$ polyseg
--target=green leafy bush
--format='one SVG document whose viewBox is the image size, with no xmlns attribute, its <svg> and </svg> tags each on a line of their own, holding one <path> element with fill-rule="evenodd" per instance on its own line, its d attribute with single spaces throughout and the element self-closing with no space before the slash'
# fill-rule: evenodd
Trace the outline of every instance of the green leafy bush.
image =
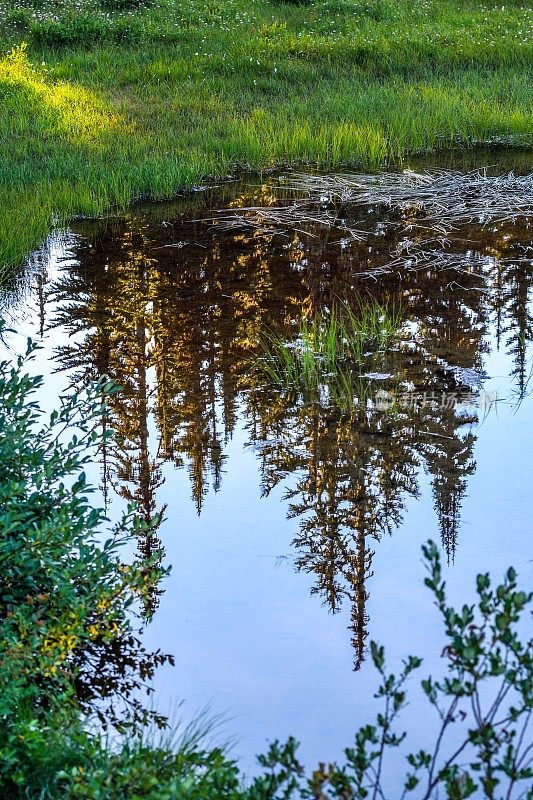
<svg viewBox="0 0 533 800">
<path fill-rule="evenodd" d="M 5 782 L 4 797 L 10 784 L 24 785 L 26 769 L 38 773 L 39 753 L 46 762 L 54 751 L 54 741 L 58 741 L 58 758 L 66 748 L 60 732 L 72 724 L 78 737 L 77 721 L 95 714 L 102 724 L 111 723 L 120 727 L 139 725 L 150 717 L 137 695 L 158 664 L 172 659 L 159 653 L 147 653 L 140 642 L 133 622 L 151 605 L 147 601 L 161 577 L 157 553 L 150 561 L 123 563 L 119 553 L 126 542 L 149 533 L 151 528 L 131 507 L 103 544 L 104 511 L 91 507 L 83 466 L 93 458 L 98 439 L 95 424 L 103 412 L 103 399 L 114 387 L 104 382 L 97 383 L 84 394 L 64 398 L 60 409 L 46 419 L 32 396 L 43 380 L 22 371 L 26 359 L 20 358 L 14 368 L 7 362 L 0 363 L 0 691 L 0 778 Z M 30 344 L 27 356 L 35 349 Z"/>
<path fill-rule="evenodd" d="M 53 48 L 65 46 L 71 46 L 75 44 L 90 45 L 107 39 L 109 25 L 101 18 L 85 14 L 66 16 L 59 21 L 52 19 L 42 19 L 32 20 L 29 26 L 29 32 L 31 39 L 36 45 Z"/>
<path fill-rule="evenodd" d="M 29 12 L 23 8 L 11 10 L 5 17 L 6 25 L 17 31 L 24 31 L 28 29 L 31 19 Z"/>
</svg>

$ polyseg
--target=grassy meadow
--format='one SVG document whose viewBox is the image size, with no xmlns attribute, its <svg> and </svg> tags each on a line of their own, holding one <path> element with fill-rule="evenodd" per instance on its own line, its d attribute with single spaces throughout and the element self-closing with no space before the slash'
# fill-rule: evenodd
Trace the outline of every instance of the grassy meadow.
<svg viewBox="0 0 533 800">
<path fill-rule="evenodd" d="M 240 168 L 260 169 L 308 161 L 325 169 L 345 163 L 371 170 L 390 164 L 398 165 L 411 154 L 484 142 L 504 142 L 530 148 L 533 144 L 533 6 L 523 3 L 480 3 L 473 0 L 317 0 L 311 3 L 264 0 L 26 0 L 15 3 L 0 0 L 0 258 L 4 277 L 55 225 L 61 225 L 74 215 L 98 215 L 144 196 L 163 198 L 212 177 L 220 177 Z"/>
</svg>

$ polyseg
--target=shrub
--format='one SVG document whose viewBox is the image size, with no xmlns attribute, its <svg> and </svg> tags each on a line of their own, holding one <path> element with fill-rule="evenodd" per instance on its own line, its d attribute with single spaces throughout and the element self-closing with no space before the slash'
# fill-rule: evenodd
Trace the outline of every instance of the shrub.
<svg viewBox="0 0 533 800">
<path fill-rule="evenodd" d="M 18 31 L 24 31 L 28 29 L 31 18 L 29 12 L 23 8 L 11 10 L 7 15 L 5 19 L 6 24 Z"/>
<path fill-rule="evenodd" d="M 95 426 L 104 410 L 103 399 L 114 387 L 101 381 L 82 394 L 63 399 L 61 408 L 44 421 L 44 413 L 32 397 L 43 381 L 22 371 L 26 359 L 20 358 L 15 366 L 0 363 L 0 722 L 0 777 L 5 782 L 4 797 L 11 786 L 25 785 L 25 770 L 39 773 L 39 753 L 48 761 L 55 740 L 59 741 L 57 753 L 69 751 L 59 732 L 74 725 L 74 739 L 80 734 L 75 724 L 82 716 L 97 715 L 101 723 L 133 728 L 151 717 L 162 724 L 161 718 L 147 713 L 138 694 L 158 664 L 171 659 L 159 653 L 148 653 L 139 641 L 136 628 L 142 624 L 141 612 L 150 607 L 149 599 L 163 573 L 157 565 L 161 553 L 148 560 L 124 563 L 119 555 L 124 543 L 150 534 L 152 523 L 143 521 L 132 506 L 103 542 L 104 512 L 91 506 L 83 466 L 93 457 L 98 438 Z M 27 357 L 31 357 L 35 346 L 29 345 Z"/>
<path fill-rule="evenodd" d="M 65 16 L 59 21 L 47 18 L 40 20 L 32 20 L 29 29 L 30 40 L 35 44 L 45 47 L 55 48 L 76 45 L 90 45 L 107 39 L 109 25 L 105 20 L 98 17 L 85 14 Z"/>
</svg>

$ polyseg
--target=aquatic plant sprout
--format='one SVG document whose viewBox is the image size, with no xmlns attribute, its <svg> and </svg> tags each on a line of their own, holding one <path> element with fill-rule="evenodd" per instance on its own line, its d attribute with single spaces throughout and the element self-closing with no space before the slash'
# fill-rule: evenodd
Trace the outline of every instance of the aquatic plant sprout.
<svg viewBox="0 0 533 800">
<path fill-rule="evenodd" d="M 286 390 L 297 390 L 306 399 L 334 405 L 353 404 L 362 400 L 368 393 L 369 383 L 362 371 L 362 367 L 368 356 L 383 353 L 390 345 L 401 324 L 401 310 L 397 308 L 388 308 L 375 302 L 360 301 L 354 310 L 344 303 L 338 303 L 330 309 L 322 309 L 310 318 L 304 314 L 299 322 L 296 338 L 289 340 L 273 332 L 266 333 L 261 340 L 262 355 L 256 360 L 257 367 L 276 387 Z"/>
</svg>

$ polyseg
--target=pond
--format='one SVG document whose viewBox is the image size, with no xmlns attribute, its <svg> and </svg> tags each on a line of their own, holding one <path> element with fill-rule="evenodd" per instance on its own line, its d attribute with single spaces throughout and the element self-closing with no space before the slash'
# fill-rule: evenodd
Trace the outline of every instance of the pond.
<svg viewBox="0 0 533 800">
<path fill-rule="evenodd" d="M 92 474 L 112 519 L 128 499 L 136 498 L 146 516 L 163 510 L 158 536 L 172 571 L 153 600 L 156 612 L 143 637 L 149 647 L 175 654 L 176 666 L 162 668 L 154 681 L 154 704 L 163 712 L 190 719 L 203 708 L 226 719 L 218 736 L 233 739 L 233 751 L 248 772 L 269 738 L 297 737 L 307 763 L 338 758 L 358 726 L 374 718 L 376 677 L 367 655 L 371 638 L 383 642 L 393 665 L 412 652 L 424 656 L 424 673 L 440 673 L 443 634 L 424 579 L 420 547 L 429 537 L 440 543 L 452 600 L 472 599 L 475 574 L 489 570 L 499 577 L 511 562 L 527 587 L 532 581 L 530 466 L 532 449 L 533 217 L 516 184 L 493 181 L 508 169 L 507 161 L 477 175 L 430 171 L 430 183 L 407 173 L 382 178 L 280 175 L 247 177 L 161 205 L 139 205 L 127 214 L 103 221 L 75 221 L 69 230 L 51 236 L 3 296 L 3 312 L 18 333 L 41 341 L 35 368 L 46 376 L 43 403 L 51 408 L 62 391 L 109 374 L 123 388 L 110 402 L 108 424 L 119 433 L 118 443 L 104 451 Z M 348 401 L 338 401 L 327 386 L 313 396 L 299 387 L 276 385 L 262 367 L 261 343 L 276 338 L 294 350 L 302 320 L 349 308 L 356 316 L 369 308 L 393 311 L 395 332 L 387 344 L 364 352 Z M 422 701 L 414 699 L 401 720 L 414 731 L 413 748 L 431 736 L 435 723 Z M 147 557 L 158 544 L 155 537 L 139 542 L 139 551 Z M 9 347 L 21 350 L 21 340 L 12 336 Z M 508 212 L 514 198 L 520 213 Z"/>
</svg>

